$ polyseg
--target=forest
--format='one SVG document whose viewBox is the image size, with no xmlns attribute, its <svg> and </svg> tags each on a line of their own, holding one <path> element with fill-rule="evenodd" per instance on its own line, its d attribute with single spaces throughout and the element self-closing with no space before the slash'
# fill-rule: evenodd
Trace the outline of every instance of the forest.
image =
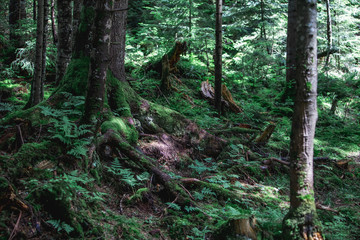
<svg viewBox="0 0 360 240">
<path fill-rule="evenodd" d="M 0 9 L 0 240 L 31 239 L 161 239 L 226 240 L 238 239 L 329 240 L 360 239 L 360 2 L 356 0 L 42 0 L 2 0 Z"/>
</svg>

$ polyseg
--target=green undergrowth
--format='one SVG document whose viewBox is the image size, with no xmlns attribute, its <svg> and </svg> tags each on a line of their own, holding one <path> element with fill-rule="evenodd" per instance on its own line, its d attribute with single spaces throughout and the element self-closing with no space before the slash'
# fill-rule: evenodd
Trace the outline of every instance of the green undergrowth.
<svg viewBox="0 0 360 240">
<path fill-rule="evenodd" d="M 109 72 L 108 78 L 106 107 L 110 110 L 99 129 L 79 123 L 84 107 L 84 82 L 88 73 L 88 59 L 77 59 L 70 64 L 65 80 L 68 84 L 60 85 L 54 96 L 63 101 L 55 101 L 49 106 L 45 102 L 33 108 L 8 114 L 1 122 L 16 117 L 30 120 L 35 130 L 23 145 L 14 152 L 0 152 L 0 168 L 4 182 L 13 186 L 16 194 L 32 206 L 35 216 L 41 216 L 43 233 L 57 239 L 110 239 L 116 236 L 123 239 L 237 239 L 231 227 L 233 222 L 240 219 L 256 219 L 257 239 L 280 239 L 282 231 L 282 221 L 289 208 L 289 186 L 288 167 L 275 162 L 266 167 L 263 162 L 269 157 L 287 158 L 291 127 L 291 101 L 279 103 L 280 87 L 271 86 L 267 88 L 256 89 L 258 85 L 246 83 L 235 73 L 225 81 L 237 104 L 244 110 L 241 114 L 227 112 L 219 118 L 210 102 L 200 97 L 201 82 L 209 77 L 204 67 L 183 63 L 180 67 L 180 81 L 173 79 L 173 85 L 178 90 L 165 94 L 159 90 L 160 80 L 134 75 L 138 80 L 129 82 L 139 96 L 125 83 L 118 82 Z M 326 239 L 356 239 L 360 234 L 360 218 L 356 202 L 360 193 L 358 182 L 360 175 L 356 154 L 359 154 L 359 128 L 354 112 L 343 115 L 345 106 L 339 106 L 338 111 L 332 114 L 329 108 L 332 99 L 324 97 L 319 100 L 319 117 L 315 143 L 315 157 L 330 157 L 326 160 L 315 161 L 315 177 L 316 201 L 336 212 L 318 209 L 318 214 L 323 226 L 322 231 Z M 97 142 L 100 133 L 112 129 L 134 146 L 139 140 L 138 131 L 145 130 L 136 125 L 137 120 L 147 132 L 170 133 L 177 137 L 184 133 L 184 118 L 192 119 L 202 128 L 229 141 L 222 153 L 216 158 L 195 153 L 193 158 L 181 159 L 175 167 L 169 167 L 159 161 L 159 168 L 170 175 L 174 181 L 183 178 L 200 180 L 192 183 L 183 183 L 177 187 L 189 196 L 187 201 L 180 202 L 177 195 L 170 199 L 161 182 L 156 182 L 156 177 L 110 144 L 106 147 L 93 152 L 92 158 L 88 159 L 90 147 Z M 0 234 L 8 237 L 10 233 L 9 226 L 16 221 L 12 209 L 7 207 L 0 215 Z M 270 124 L 276 124 L 275 130 L 266 146 L 251 144 L 251 139 Z M 225 133 L 240 124 L 247 124 L 260 130 L 254 133 Z M 32 228 L 31 220 L 24 217 L 20 224 L 24 230 Z M 350 158 L 354 159 L 344 166 L 337 166 L 336 161 Z M 198 145 L 194 152 L 201 153 L 204 146 Z M 11 142 L 16 142 L 15 135 L 7 141 Z M 10 126 L 2 126 L 2 132 Z"/>
</svg>

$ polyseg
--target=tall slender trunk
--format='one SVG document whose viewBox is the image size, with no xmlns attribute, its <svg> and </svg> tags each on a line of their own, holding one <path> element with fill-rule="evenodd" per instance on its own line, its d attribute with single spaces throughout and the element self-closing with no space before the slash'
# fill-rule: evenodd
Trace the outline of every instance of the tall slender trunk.
<svg viewBox="0 0 360 240">
<path fill-rule="evenodd" d="M 55 46 L 57 45 L 58 39 L 56 27 L 55 14 L 55 0 L 51 0 L 51 22 L 52 32 L 53 42 Z"/>
<path fill-rule="evenodd" d="M 37 11 L 36 8 L 37 10 L 36 0 L 33 0 L 33 20 L 36 21 L 37 19 Z"/>
<path fill-rule="evenodd" d="M 25 107 L 25 109 L 36 105 L 42 101 L 44 96 L 44 92 L 43 87 L 45 79 L 46 67 L 45 68 L 46 60 L 46 33 L 47 25 L 48 17 L 47 19 L 48 4 L 47 0 L 38 0 L 37 7 L 37 28 L 36 49 L 36 53 L 35 64 L 34 75 L 31 88 L 30 98 L 28 102 Z"/>
<path fill-rule="evenodd" d="M 325 0 L 327 13 L 327 49 L 328 53 L 327 54 L 325 63 L 325 67 L 329 64 L 330 56 L 330 51 L 332 47 L 332 31 L 331 14 L 329 0 Z"/>
<path fill-rule="evenodd" d="M 59 38 L 58 39 L 57 49 L 58 51 L 57 55 L 56 70 L 56 83 L 59 84 L 62 79 L 64 75 L 71 58 L 72 48 L 72 8 L 71 4 L 72 0 L 57 0 L 57 10 L 58 34 Z"/>
<path fill-rule="evenodd" d="M 192 33 L 192 0 L 189 0 L 189 34 L 188 47 L 189 55 L 191 55 L 191 49 Z"/>
<path fill-rule="evenodd" d="M 73 15 L 72 22 L 72 47 L 74 51 L 75 45 L 75 37 L 78 31 L 79 25 L 80 24 L 81 10 L 83 4 L 83 0 L 73 0 L 73 10 L 72 17 Z"/>
<path fill-rule="evenodd" d="M 296 28 L 293 26 L 296 26 L 297 13 L 296 0 L 289 0 L 288 7 L 288 13 L 287 36 L 287 44 L 286 67 L 286 85 L 284 93 L 282 96 L 281 101 L 284 102 L 289 98 L 294 99 L 295 95 L 295 89 L 296 67 L 296 42 L 297 38 L 296 33 Z"/>
<path fill-rule="evenodd" d="M 284 239 L 312 239 L 320 234 L 317 230 L 317 219 L 314 196 L 313 173 L 313 152 L 315 129 L 317 118 L 317 33 L 317 0 L 297 0 L 297 7 L 298 15 L 295 27 L 297 36 L 296 49 L 296 96 L 292 124 L 290 148 L 290 208 L 289 213 L 284 217 L 283 228 Z"/>
<path fill-rule="evenodd" d="M 111 58 L 110 69 L 115 77 L 121 81 L 126 81 L 125 66 L 124 68 L 125 50 L 126 28 L 126 24 L 128 4 L 128 0 L 113 0 L 113 28 L 111 34 Z"/>
<path fill-rule="evenodd" d="M 23 47 L 25 43 L 25 42 L 21 37 L 20 35 L 15 32 L 20 29 L 21 25 L 21 20 L 24 20 L 26 17 L 26 1 L 24 0 L 10 0 L 9 3 L 9 13 L 10 37 L 10 41 L 13 45 L 16 48 Z M 11 57 L 12 61 L 15 57 L 14 53 Z"/>
<path fill-rule="evenodd" d="M 94 26 L 95 24 L 93 43 L 94 50 L 91 55 L 90 72 L 88 83 L 88 89 L 85 104 L 85 110 L 83 118 L 83 121 L 87 123 L 95 123 L 100 116 L 103 109 L 105 94 L 106 77 L 108 68 L 110 61 L 110 47 L 111 33 L 112 21 L 109 7 L 112 5 L 112 0 L 98 0 L 96 3 L 96 12 Z"/>
<path fill-rule="evenodd" d="M 215 107 L 219 115 L 221 114 L 221 96 L 222 74 L 222 0 L 216 0 L 216 31 L 215 35 L 216 39 L 215 56 Z"/>
</svg>

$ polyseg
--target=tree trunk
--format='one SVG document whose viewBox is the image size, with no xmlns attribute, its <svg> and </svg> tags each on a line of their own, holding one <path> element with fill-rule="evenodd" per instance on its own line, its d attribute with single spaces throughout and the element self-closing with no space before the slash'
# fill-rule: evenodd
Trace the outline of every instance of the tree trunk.
<svg viewBox="0 0 360 240">
<path fill-rule="evenodd" d="M 9 15 L 10 35 L 10 42 L 14 44 L 12 45 L 16 48 L 23 47 L 25 42 L 21 39 L 20 35 L 15 32 L 20 28 L 21 21 L 20 23 L 20 21 L 25 19 L 26 17 L 26 4 L 25 0 L 10 0 L 9 3 Z M 13 60 L 15 57 L 15 53 L 11 58 Z"/>
<path fill-rule="evenodd" d="M 296 32 L 296 28 L 293 26 L 296 26 L 297 13 L 296 0 L 289 0 L 288 7 L 288 14 L 287 37 L 287 45 L 286 68 L 286 87 L 283 95 L 281 100 L 283 103 L 289 98 L 294 99 L 295 95 L 295 87 L 296 65 L 296 38 L 297 40 Z"/>
<path fill-rule="evenodd" d="M 86 123 L 96 123 L 103 109 L 105 94 L 106 77 L 110 61 L 110 50 L 111 32 L 112 22 L 110 9 L 107 8 L 111 5 L 111 0 L 98 0 L 96 3 L 96 12 L 94 25 L 95 25 L 93 44 L 94 50 L 91 55 L 90 72 L 88 83 L 88 87 L 85 104 L 85 110 L 83 120 Z"/>
<path fill-rule="evenodd" d="M 332 31 L 331 16 L 329 0 L 324 1 L 326 2 L 327 18 L 327 48 L 328 53 L 327 54 L 325 64 L 325 68 L 328 65 L 330 57 L 330 51 L 332 47 Z"/>
<path fill-rule="evenodd" d="M 111 58 L 110 69 L 115 77 L 121 81 L 126 81 L 125 69 L 124 65 L 125 51 L 126 25 L 127 13 L 128 4 L 128 0 L 113 0 L 113 27 L 111 35 Z"/>
<path fill-rule="evenodd" d="M 78 58 L 86 56 L 89 56 L 90 53 L 92 48 L 91 45 L 92 41 L 91 40 L 91 34 L 90 34 L 94 19 L 95 15 L 95 8 L 96 0 L 83 0 L 82 14 L 83 18 L 81 20 L 81 25 L 79 22 L 79 26 L 75 34 L 75 42 L 73 48 L 73 56 L 74 58 Z"/>
<path fill-rule="evenodd" d="M 191 54 L 191 50 L 192 34 L 192 0 L 189 0 L 189 38 L 188 42 L 189 50 L 188 48 L 189 54 L 190 56 Z"/>
<path fill-rule="evenodd" d="M 37 7 L 37 26 L 36 49 L 36 53 L 34 74 L 32 82 L 30 97 L 28 102 L 25 107 L 25 109 L 29 108 L 36 105 L 42 101 L 44 96 L 43 86 L 44 84 L 46 68 L 45 69 L 46 59 L 46 36 L 47 20 L 48 22 L 47 15 L 48 5 L 47 0 L 38 0 Z"/>
<path fill-rule="evenodd" d="M 19 19 L 20 13 L 20 0 L 10 0 L 9 3 L 9 16 L 10 34 L 10 42 L 14 43 L 15 47 L 16 46 L 19 40 L 17 35 L 15 34 L 16 28 L 17 30 L 19 26 L 18 26 L 20 18 Z"/>
<path fill-rule="evenodd" d="M 51 22 L 52 32 L 53 42 L 56 47 L 58 40 L 58 39 L 56 27 L 55 16 L 55 0 L 51 0 L 51 11 L 50 9 L 51 15 Z"/>
<path fill-rule="evenodd" d="M 57 46 L 58 54 L 57 52 L 56 73 L 56 83 L 59 84 L 62 79 L 64 75 L 71 58 L 72 48 L 72 43 L 71 39 L 72 35 L 72 11 L 71 4 L 72 0 L 57 0 L 57 4 L 58 16 L 57 15 L 58 23 L 58 33 L 59 37 Z"/>
<path fill-rule="evenodd" d="M 317 19 L 317 0 L 312 0 L 308 1 L 302 0 L 297 0 L 297 8 L 298 14 L 297 21 L 295 26 L 297 35 L 296 52 L 297 59 L 296 64 L 296 95 L 292 125 L 290 149 L 290 208 L 289 213 L 285 216 L 283 224 L 283 231 L 284 239 L 310 239 L 319 234 L 316 229 L 316 211 L 314 195 L 313 176 L 313 145 L 317 115 L 317 27 L 316 23 Z"/>
<path fill-rule="evenodd" d="M 81 10 L 83 4 L 83 0 L 73 0 L 73 4 L 72 21 L 72 50 L 74 51 L 75 46 L 75 42 L 76 38 L 75 37 L 78 31 L 79 25 L 80 24 Z"/>
<path fill-rule="evenodd" d="M 35 22 L 37 18 L 37 14 L 36 7 L 37 9 L 36 1 L 37 0 L 33 0 L 33 19 Z"/>
<path fill-rule="evenodd" d="M 216 38 L 215 59 L 215 107 L 219 115 L 221 114 L 221 95 L 222 73 L 222 0 L 216 0 Z"/>
</svg>

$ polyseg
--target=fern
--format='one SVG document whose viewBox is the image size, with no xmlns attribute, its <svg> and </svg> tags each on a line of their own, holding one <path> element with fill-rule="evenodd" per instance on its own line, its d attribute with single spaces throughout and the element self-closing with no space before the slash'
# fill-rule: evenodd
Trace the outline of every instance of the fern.
<svg viewBox="0 0 360 240">
<path fill-rule="evenodd" d="M 62 222 L 59 220 L 48 220 L 47 223 L 48 223 L 54 227 L 58 232 L 61 232 L 63 230 L 68 234 L 72 232 L 75 229 L 73 228 L 69 225 L 64 222 Z"/>
<path fill-rule="evenodd" d="M 14 105 L 9 103 L 1 102 L 0 105 L 0 112 L 4 111 L 4 112 L 8 111 L 10 112 L 14 110 L 15 108 L 15 106 Z"/>
<path fill-rule="evenodd" d="M 120 180 L 124 182 L 130 186 L 133 187 L 140 184 L 138 182 L 135 178 L 133 174 L 130 169 L 123 168 L 117 158 L 116 157 L 110 167 L 108 167 L 106 166 L 108 172 L 109 172 L 116 176 L 120 177 Z M 141 177 L 140 178 L 141 180 Z"/>
<path fill-rule="evenodd" d="M 177 211 L 181 210 L 181 208 L 178 204 L 171 202 L 170 202 L 165 203 L 169 206 L 168 207 L 173 209 Z"/>
<path fill-rule="evenodd" d="M 67 116 L 63 116 L 61 122 L 55 119 L 53 120 L 54 128 L 48 130 L 53 134 L 51 139 L 57 139 L 66 145 L 70 148 L 67 153 L 79 159 L 86 155 L 87 151 L 86 145 L 88 145 L 91 140 L 87 139 L 81 138 L 84 134 L 91 132 L 88 128 L 91 126 L 87 125 L 83 125 L 77 126 L 75 123 L 71 122 Z"/>
<path fill-rule="evenodd" d="M 204 187 L 201 192 L 203 195 L 215 196 L 216 198 L 216 193 L 212 192 L 211 189 Z"/>
</svg>

